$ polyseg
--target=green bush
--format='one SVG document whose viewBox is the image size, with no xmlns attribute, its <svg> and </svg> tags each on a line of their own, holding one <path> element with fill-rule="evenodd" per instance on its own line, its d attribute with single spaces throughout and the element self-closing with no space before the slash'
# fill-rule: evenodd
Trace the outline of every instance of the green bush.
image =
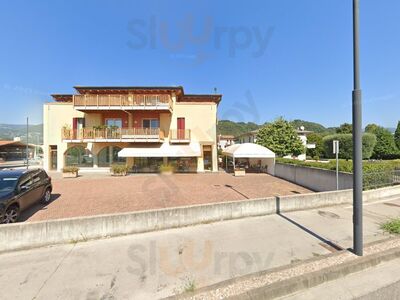
<svg viewBox="0 0 400 300">
<path fill-rule="evenodd" d="M 129 167 L 126 165 L 117 164 L 113 164 L 110 169 L 111 169 L 111 172 L 116 175 L 124 175 L 129 171 Z"/>
<path fill-rule="evenodd" d="M 330 135 L 323 138 L 324 149 L 325 157 L 330 158 L 334 158 L 336 154 L 333 154 L 333 141 L 338 139 L 339 143 L 339 159 L 351 159 L 353 154 L 353 149 L 352 134 L 336 134 L 334 135 Z M 372 155 L 374 148 L 376 144 L 376 138 L 374 134 L 369 133 L 365 133 L 362 138 L 362 145 L 363 143 L 362 153 L 363 159 L 369 159 Z"/>
<path fill-rule="evenodd" d="M 64 167 L 62 170 L 63 173 L 77 173 L 79 170 L 79 168 L 74 166 L 66 166 L 68 167 Z"/>
<path fill-rule="evenodd" d="M 396 145 L 394 136 L 389 130 L 380 126 L 373 124 L 371 124 L 366 127 L 366 132 L 373 133 L 376 137 L 377 141 L 372 154 L 372 158 L 377 159 L 394 159 L 400 157 L 399 151 Z"/>
<path fill-rule="evenodd" d="M 308 156 L 312 157 L 314 159 L 319 160 L 319 157 L 323 155 L 324 151 L 323 137 L 321 134 L 315 133 L 310 133 L 307 137 L 307 143 L 310 144 L 315 144 L 315 148 L 311 148 L 306 150 Z"/>
</svg>

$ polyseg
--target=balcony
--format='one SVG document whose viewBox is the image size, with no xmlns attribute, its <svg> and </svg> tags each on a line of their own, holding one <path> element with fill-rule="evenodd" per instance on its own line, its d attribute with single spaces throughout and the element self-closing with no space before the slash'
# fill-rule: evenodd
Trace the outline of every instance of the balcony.
<svg viewBox="0 0 400 300">
<path fill-rule="evenodd" d="M 119 95 L 117 94 L 108 94 L 110 95 L 98 94 L 95 95 L 87 94 L 81 95 L 73 95 L 73 104 L 74 108 L 81 111 L 90 110 L 163 110 L 172 111 L 172 97 L 168 94 L 134 94 L 130 95 L 124 94 Z"/>
<path fill-rule="evenodd" d="M 169 140 L 170 138 L 170 143 L 190 143 L 191 137 L 191 133 L 190 129 L 172 129 L 174 130 L 170 130 L 170 135 Z"/>
<path fill-rule="evenodd" d="M 69 129 L 62 129 L 62 140 L 65 142 L 150 142 L 163 142 L 164 138 L 164 132 L 158 128 L 106 128 L 102 129 L 92 128 L 84 128 L 79 130 Z"/>
</svg>

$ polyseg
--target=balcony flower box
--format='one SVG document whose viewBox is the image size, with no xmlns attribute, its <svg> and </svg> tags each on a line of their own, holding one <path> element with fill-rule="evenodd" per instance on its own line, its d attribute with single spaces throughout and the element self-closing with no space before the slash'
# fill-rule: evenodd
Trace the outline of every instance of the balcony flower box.
<svg viewBox="0 0 400 300">
<path fill-rule="evenodd" d="M 245 176 L 245 169 L 243 168 L 235 168 L 234 172 L 234 176 L 240 177 Z"/>
<path fill-rule="evenodd" d="M 62 169 L 63 178 L 74 178 L 78 177 L 79 168 L 77 167 L 66 167 Z"/>
</svg>

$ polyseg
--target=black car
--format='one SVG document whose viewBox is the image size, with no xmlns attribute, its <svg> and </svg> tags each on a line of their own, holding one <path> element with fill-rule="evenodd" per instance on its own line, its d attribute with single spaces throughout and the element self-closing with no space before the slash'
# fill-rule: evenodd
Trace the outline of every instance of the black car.
<svg viewBox="0 0 400 300">
<path fill-rule="evenodd" d="M 17 221 L 21 212 L 30 206 L 41 200 L 45 203 L 49 203 L 51 199 L 52 186 L 51 179 L 44 170 L 40 169 L 29 170 L 17 169 L 15 170 L 4 170 L 0 171 L 0 223 L 13 223 Z"/>
</svg>

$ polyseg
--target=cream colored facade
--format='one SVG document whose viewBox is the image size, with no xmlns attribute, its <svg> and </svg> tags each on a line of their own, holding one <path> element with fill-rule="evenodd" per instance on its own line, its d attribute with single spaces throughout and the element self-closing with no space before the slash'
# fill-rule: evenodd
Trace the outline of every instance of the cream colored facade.
<svg viewBox="0 0 400 300">
<path fill-rule="evenodd" d="M 84 147 L 90 154 L 93 164 L 92 169 L 99 169 L 99 152 L 106 147 L 133 148 L 159 147 L 162 143 L 166 143 L 172 147 L 177 148 L 195 144 L 200 147 L 201 151 L 197 157 L 192 159 L 197 161 L 196 172 L 205 172 L 205 151 L 209 159 L 211 151 L 211 162 L 206 162 L 209 171 L 218 172 L 217 145 L 216 129 L 218 101 L 207 101 L 203 94 L 198 102 L 188 96 L 180 96 L 170 93 L 170 110 L 154 110 L 150 107 L 143 108 L 119 107 L 104 110 L 100 109 L 96 110 L 77 108 L 74 101 L 67 101 L 55 95 L 56 102 L 51 102 L 44 104 L 43 118 L 44 122 L 44 168 L 48 170 L 55 169 L 60 172 L 66 165 L 66 151 L 72 147 Z M 160 141 L 152 142 L 138 140 L 124 139 L 123 135 L 119 135 L 118 140 L 109 139 L 97 140 L 70 138 L 66 139 L 62 132 L 67 128 L 73 128 L 74 117 L 84 119 L 84 129 L 105 125 L 104 121 L 107 114 L 118 120 L 120 115 L 123 125 L 123 130 L 139 126 L 136 117 L 143 114 L 154 114 L 158 120 L 160 135 Z M 172 138 L 173 132 L 177 130 L 179 125 L 178 118 L 184 118 L 185 129 L 190 135 L 191 139 L 176 143 Z M 132 168 L 135 164 L 135 157 L 127 157 L 126 164 Z M 162 163 L 167 164 L 169 160 L 165 156 Z M 64 101 L 56 101 L 60 98 Z M 187 102 L 185 97 L 189 97 Z"/>
</svg>

